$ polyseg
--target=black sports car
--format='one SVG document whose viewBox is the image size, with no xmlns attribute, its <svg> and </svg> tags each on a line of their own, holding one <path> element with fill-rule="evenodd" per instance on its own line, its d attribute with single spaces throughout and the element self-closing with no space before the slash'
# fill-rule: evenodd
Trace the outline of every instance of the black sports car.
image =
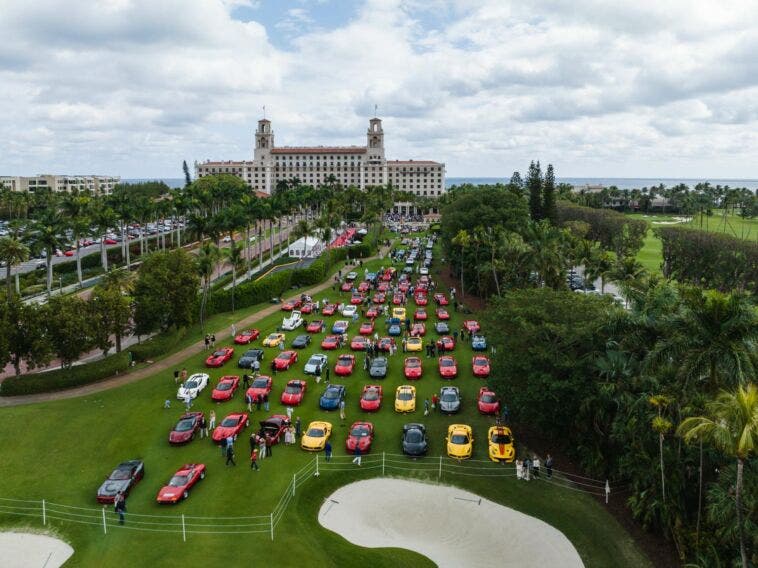
<svg viewBox="0 0 758 568">
<path fill-rule="evenodd" d="M 113 503 L 116 495 L 120 491 L 127 495 L 132 488 L 143 478 L 145 470 L 143 461 L 135 459 L 119 464 L 99 488 L 97 494 L 97 501 L 101 503 Z"/>
<path fill-rule="evenodd" d="M 417 423 L 411 423 L 403 425 L 403 432 L 402 443 L 403 453 L 410 456 L 420 456 L 425 455 L 428 449 L 428 442 L 424 425 Z"/>
<path fill-rule="evenodd" d="M 311 341 L 311 336 L 303 334 L 304 335 L 299 335 L 295 338 L 291 344 L 291 348 L 304 349 L 309 345 Z"/>
<path fill-rule="evenodd" d="M 246 351 L 238 361 L 238 367 L 241 368 L 250 369 L 252 365 L 255 360 L 262 361 L 264 357 L 264 350 L 257 348 Z"/>
</svg>

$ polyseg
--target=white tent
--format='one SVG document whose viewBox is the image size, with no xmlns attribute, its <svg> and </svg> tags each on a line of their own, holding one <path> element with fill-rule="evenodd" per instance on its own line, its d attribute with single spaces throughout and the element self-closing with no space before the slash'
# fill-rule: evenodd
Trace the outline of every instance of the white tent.
<svg viewBox="0 0 758 568">
<path fill-rule="evenodd" d="M 303 237 L 290 244 L 288 251 L 288 256 L 296 258 L 302 258 L 317 257 L 324 251 L 324 243 L 319 239 L 315 237 Z"/>
</svg>

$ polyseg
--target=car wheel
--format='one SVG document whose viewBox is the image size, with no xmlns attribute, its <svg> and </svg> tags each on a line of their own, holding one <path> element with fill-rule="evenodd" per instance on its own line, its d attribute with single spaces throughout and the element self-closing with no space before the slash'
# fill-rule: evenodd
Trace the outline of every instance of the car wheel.
<svg viewBox="0 0 758 568">
<path fill-rule="evenodd" d="M 185 490 L 182 497 L 185 501 L 188 498 L 189 494 L 189 492 Z"/>
<path fill-rule="evenodd" d="M 205 471 L 202 471 L 200 475 L 200 478 L 201 480 L 205 478 Z"/>
</svg>

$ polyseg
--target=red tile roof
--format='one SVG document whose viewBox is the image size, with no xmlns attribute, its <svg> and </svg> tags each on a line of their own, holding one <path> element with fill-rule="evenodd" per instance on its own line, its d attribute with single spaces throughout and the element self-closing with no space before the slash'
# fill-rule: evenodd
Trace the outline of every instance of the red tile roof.
<svg viewBox="0 0 758 568">
<path fill-rule="evenodd" d="M 272 154 L 365 154 L 367 151 L 366 147 L 353 146 L 343 147 L 335 147 L 317 146 L 315 147 L 283 147 L 273 148 L 271 151 Z"/>
</svg>

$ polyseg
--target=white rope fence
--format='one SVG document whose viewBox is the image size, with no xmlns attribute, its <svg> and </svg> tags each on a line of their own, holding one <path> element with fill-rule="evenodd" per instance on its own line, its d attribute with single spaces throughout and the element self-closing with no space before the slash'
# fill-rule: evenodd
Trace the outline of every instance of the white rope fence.
<svg viewBox="0 0 758 568">
<path fill-rule="evenodd" d="M 324 472 L 369 472 L 373 476 L 425 474 L 440 481 L 446 476 L 512 478 L 517 476 L 514 465 L 496 464 L 488 460 L 470 460 L 460 461 L 442 456 L 413 459 L 403 454 L 382 453 L 362 456 L 358 467 L 353 456 L 333 456 L 328 460 L 318 454 L 295 472 L 270 514 L 255 516 L 223 516 L 155 515 L 130 512 L 126 514 L 127 521 L 122 525 L 112 506 L 92 507 L 80 507 L 41 500 L 24 500 L 0 497 L 0 515 L 36 518 L 46 525 L 51 521 L 97 526 L 106 534 L 112 529 L 180 534 L 185 542 L 191 534 L 268 534 L 273 541 L 276 528 L 283 518 L 289 505 L 303 484 Z M 546 483 L 556 487 L 603 497 L 607 503 L 611 491 L 622 493 L 628 490 L 628 484 L 615 484 L 554 469 L 548 478 L 543 467 L 537 475 L 531 475 L 529 480 Z"/>
</svg>

